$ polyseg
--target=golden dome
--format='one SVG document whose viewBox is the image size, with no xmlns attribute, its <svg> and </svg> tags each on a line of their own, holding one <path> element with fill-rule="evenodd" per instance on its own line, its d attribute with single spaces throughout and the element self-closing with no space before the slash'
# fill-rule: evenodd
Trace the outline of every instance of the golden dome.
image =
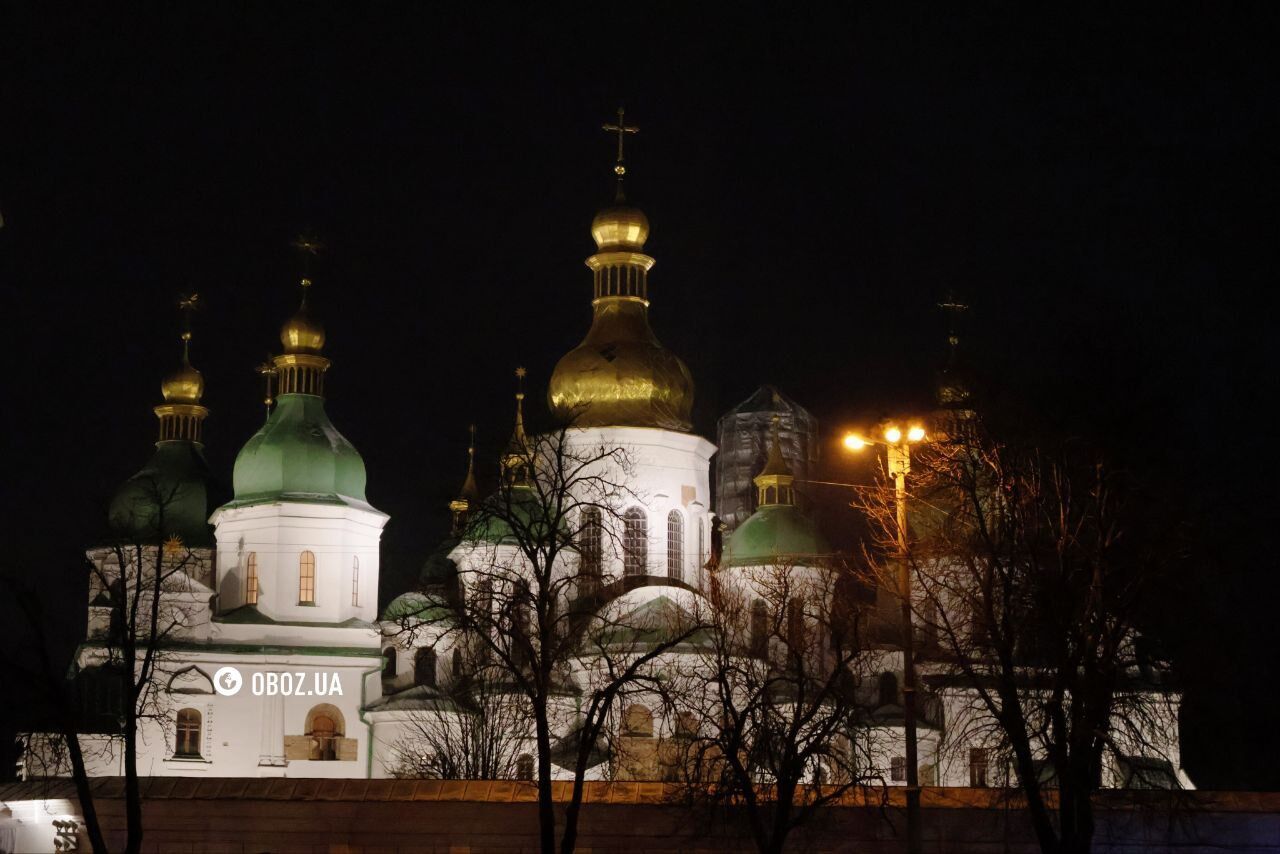
<svg viewBox="0 0 1280 854">
<path fill-rule="evenodd" d="M 183 404 L 198 404 L 203 394 L 204 382 L 201 373 L 189 364 L 185 362 L 179 369 L 166 377 L 161 384 L 161 391 L 166 403 Z"/>
<path fill-rule="evenodd" d="M 597 302 L 592 326 L 583 342 L 559 361 L 549 382 L 548 399 L 554 416 L 577 427 L 612 426 L 650 427 L 684 432 L 689 431 L 694 389 L 691 374 L 681 360 L 661 345 L 647 323 L 647 306 L 635 300 L 602 300 Z"/>
<path fill-rule="evenodd" d="M 615 205 L 598 212 L 592 221 L 591 232 L 600 251 L 608 251 L 618 249 L 640 250 L 648 238 L 650 226 L 647 217 L 640 209 L 625 205 Z"/>
<path fill-rule="evenodd" d="M 292 354 L 302 353 L 319 354 L 325 342 L 324 328 L 316 318 L 309 313 L 304 300 L 299 309 L 281 328 L 280 337 L 285 353 Z"/>
</svg>

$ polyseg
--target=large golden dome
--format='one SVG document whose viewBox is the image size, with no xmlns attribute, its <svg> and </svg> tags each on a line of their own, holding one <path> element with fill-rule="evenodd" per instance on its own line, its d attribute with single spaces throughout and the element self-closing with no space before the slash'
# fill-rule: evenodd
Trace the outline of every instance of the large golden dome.
<svg viewBox="0 0 1280 854">
<path fill-rule="evenodd" d="M 554 415 L 562 421 L 581 427 L 604 426 L 641 426 L 688 432 L 694 392 L 692 376 L 682 361 L 661 345 L 647 323 L 647 307 L 638 300 L 614 298 L 597 301 L 592 327 L 581 344 L 559 360 L 549 384 L 549 404 Z"/>
<path fill-rule="evenodd" d="M 649 234 L 649 222 L 640 209 L 620 204 L 601 210 L 593 220 L 592 234 L 600 251 L 586 262 L 596 276 L 592 325 L 584 340 L 557 363 L 548 388 L 549 405 L 556 418 L 579 427 L 612 426 L 650 427 L 684 432 L 689 430 L 694 388 L 691 374 L 683 362 L 660 343 L 648 324 L 647 274 L 654 260 L 640 251 Z"/>
</svg>

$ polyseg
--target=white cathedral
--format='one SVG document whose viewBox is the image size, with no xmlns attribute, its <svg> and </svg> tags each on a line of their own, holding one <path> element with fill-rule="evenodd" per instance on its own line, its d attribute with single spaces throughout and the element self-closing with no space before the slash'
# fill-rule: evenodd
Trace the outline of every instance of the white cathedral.
<svg viewBox="0 0 1280 854">
<path fill-rule="evenodd" d="M 282 355 L 274 357 L 275 401 L 262 427 L 244 444 L 235 461 L 232 500 L 214 508 L 202 449 L 203 379 L 184 353 L 182 367 L 162 383 L 159 441 L 150 463 L 118 491 L 109 516 L 116 533 L 151 543 L 180 566 L 164 583 L 162 596 L 182 614 L 167 629 L 153 668 L 155 715 L 144 720 L 135 754 L 140 775 L 366 778 L 405 775 L 417 716 L 440 708 L 439 693 L 457 667 L 450 643 L 430 622 L 440 608 L 431 587 L 407 591 L 379 612 L 380 537 L 389 516 L 368 503 L 365 462 L 325 414 L 325 329 L 307 306 L 305 278 L 301 308 L 281 328 Z M 610 606 L 634 611 L 660 601 L 691 610 L 710 607 L 712 581 L 750 585 L 751 572 L 782 563 L 816 573 L 833 554 L 792 487 L 816 459 L 816 438 L 809 415 L 776 392 L 763 390 L 726 418 L 753 425 L 751 452 L 718 463 L 718 515 L 714 512 L 711 468 L 718 446 L 692 431 L 693 378 L 682 360 L 662 346 L 649 326 L 649 220 L 621 198 L 593 218 L 593 322 L 583 341 L 560 360 L 549 382 L 548 403 L 574 446 L 627 448 L 625 500 L 612 508 L 627 546 L 614 560 L 595 552 L 602 581 L 638 576 Z M 75 662 L 85 707 L 85 753 L 93 775 L 123 774 L 123 747 L 107 732 L 121 702 L 112 680 L 95 675 L 110 655 L 113 583 L 129 553 L 107 546 L 88 551 L 97 570 L 89 595 L 89 629 Z M 980 747 L 948 738 L 947 723 L 972 702 L 960 689 L 925 699 L 919 725 L 921 783 L 938 785 L 986 785 L 988 769 Z M 902 652 L 889 642 L 880 650 L 871 691 L 874 771 L 890 784 L 903 784 Z M 468 574 L 500 540 L 467 529 L 466 516 L 482 501 L 471 470 L 452 508 L 458 525 L 435 562 L 455 574 L 442 573 L 436 589 L 468 583 Z M 660 709 L 631 700 L 615 717 L 630 738 L 659 738 L 673 727 Z M 1191 787 L 1179 765 L 1175 696 L 1166 731 L 1150 740 L 1164 748 L 1148 767 L 1166 770 L 1170 784 Z M 530 777 L 536 746 L 519 747 L 513 776 Z M 557 722 L 567 736 L 577 713 L 570 690 Z M 598 780 L 619 772 L 603 758 L 588 773 Z M 555 776 L 573 776 L 562 756 L 551 756 Z M 525 441 L 520 394 L 517 400 L 516 442 Z M 1117 761 L 1107 782 L 1122 786 L 1126 770 Z M 592 674 L 571 669 L 569 677 L 588 684 Z"/>
</svg>

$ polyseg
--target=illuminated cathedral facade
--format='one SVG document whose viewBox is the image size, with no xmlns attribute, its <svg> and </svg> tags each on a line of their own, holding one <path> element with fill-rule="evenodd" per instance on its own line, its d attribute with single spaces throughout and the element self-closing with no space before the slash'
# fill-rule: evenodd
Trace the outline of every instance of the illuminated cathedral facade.
<svg viewBox="0 0 1280 854">
<path fill-rule="evenodd" d="M 169 614 L 154 669 L 154 715 L 143 721 L 137 752 L 139 774 L 193 776 L 387 777 L 414 773 L 407 759 L 422 714 L 440 714 L 444 687 L 460 667 L 456 643 L 432 622 L 503 543 L 502 536 L 467 527 L 483 501 L 471 469 L 451 506 L 456 529 L 434 560 L 440 571 L 379 610 L 380 537 L 389 517 L 368 502 L 364 460 L 325 414 L 325 329 L 306 303 L 311 281 L 303 279 L 300 309 L 280 329 L 281 353 L 268 368 L 275 384 L 268 417 L 235 458 L 232 499 L 213 507 L 202 447 L 203 379 L 184 352 L 180 369 L 163 381 L 156 452 L 147 466 L 121 488 L 111 508 L 112 527 L 123 540 L 155 544 L 154 551 L 105 545 L 88 551 L 96 570 L 89 597 L 89 633 L 76 658 L 87 720 L 110 720 L 119 698 L 94 675 L 113 655 L 112 597 L 131 560 L 148 573 L 172 563 L 159 590 Z M 764 389 L 735 414 L 755 413 L 754 445 L 741 472 L 719 461 L 722 492 L 736 476 L 738 496 L 750 495 L 718 517 L 713 500 L 712 466 L 718 446 L 692 430 L 693 376 L 680 358 L 662 346 L 649 324 L 651 256 L 644 251 L 650 227 L 644 212 L 626 202 L 620 183 L 616 200 L 596 214 L 590 231 L 597 250 L 590 255 L 592 323 L 583 340 L 559 361 L 548 383 L 547 402 L 573 448 L 627 448 L 629 463 L 613 475 L 625 482 L 626 496 L 610 509 L 623 550 L 595 554 L 600 582 L 635 577 L 609 605 L 632 614 L 665 602 L 690 611 L 709 607 L 713 584 L 749 585 L 752 572 L 785 563 L 801 573 L 819 573 L 838 556 L 806 512 L 793 484 L 814 462 L 812 418 L 776 391 Z M 890 642 L 877 653 L 878 678 L 865 687 L 872 710 L 870 772 L 891 784 L 902 784 L 901 652 Z M 963 704 L 965 698 L 938 696 L 919 724 L 922 784 L 971 785 L 977 780 L 971 745 L 945 756 L 948 703 Z M 94 775 L 121 775 L 125 762 L 119 741 L 90 727 L 82 739 Z M 618 726 L 635 739 L 674 731 L 658 704 L 618 709 Z M 530 777 L 537 748 L 532 743 L 516 748 L 512 776 Z M 603 755 L 589 777 L 643 776 L 654 768 L 623 770 Z M 1190 786 L 1177 761 L 1176 714 L 1167 759 L 1179 785 Z M 564 737 L 575 727 L 573 691 L 557 718 Z M 521 393 L 517 396 L 513 447 L 526 444 Z M 553 776 L 570 777 L 569 765 L 553 755 Z M 592 675 L 569 667 L 567 680 L 589 681 Z"/>
</svg>

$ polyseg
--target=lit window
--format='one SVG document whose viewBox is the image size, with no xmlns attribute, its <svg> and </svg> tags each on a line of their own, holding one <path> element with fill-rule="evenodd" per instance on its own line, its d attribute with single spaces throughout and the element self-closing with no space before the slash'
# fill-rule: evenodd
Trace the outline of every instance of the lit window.
<svg viewBox="0 0 1280 854">
<path fill-rule="evenodd" d="M 683 518 L 679 511 L 673 510 L 668 514 L 667 525 L 667 571 L 668 577 L 678 580 L 683 580 L 683 555 L 684 551 Z"/>
<path fill-rule="evenodd" d="M 200 750 L 202 738 L 202 717 L 199 711 L 189 708 L 178 710 L 177 717 L 175 756 L 189 758 L 199 758 L 201 754 Z"/>
<path fill-rule="evenodd" d="M 299 561 L 299 604 L 315 604 L 315 554 L 308 550 L 301 553 Z"/>
<path fill-rule="evenodd" d="M 257 561 L 256 552 L 249 552 L 246 558 L 246 589 L 245 598 L 246 604 L 255 605 L 258 603 L 259 591 Z"/>
<path fill-rule="evenodd" d="M 647 521 L 643 510 L 633 507 L 626 511 L 624 518 L 624 570 L 627 575 L 644 575 L 647 571 Z"/>
<path fill-rule="evenodd" d="M 338 720 L 326 712 L 315 713 L 311 717 L 311 727 L 307 734 L 312 740 L 310 759 L 321 761 L 336 761 L 336 741 L 343 736 Z"/>
<path fill-rule="evenodd" d="M 352 595 L 351 602 L 352 606 L 359 607 L 359 562 L 358 557 L 353 557 L 352 578 Z"/>
</svg>

